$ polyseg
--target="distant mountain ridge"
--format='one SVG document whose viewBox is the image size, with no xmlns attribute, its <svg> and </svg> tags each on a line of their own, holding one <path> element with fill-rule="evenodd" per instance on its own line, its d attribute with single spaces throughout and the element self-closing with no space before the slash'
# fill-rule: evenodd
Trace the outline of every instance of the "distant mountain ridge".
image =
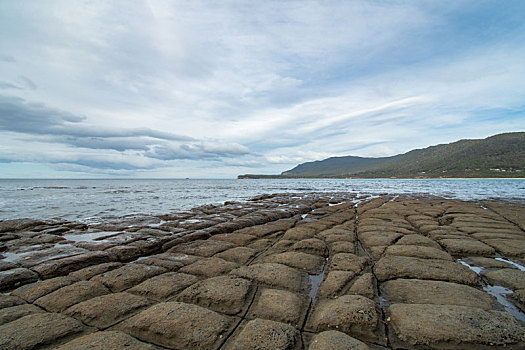
<svg viewBox="0 0 525 350">
<path fill-rule="evenodd" d="M 365 171 L 373 167 L 384 163 L 394 158 L 393 157 L 368 158 L 352 156 L 346 156 L 342 157 L 332 157 L 324 160 L 311 162 L 303 163 L 290 170 L 281 173 L 282 176 L 303 176 L 324 177 L 345 176 L 349 174 L 361 171 Z"/>
<path fill-rule="evenodd" d="M 345 157 L 332 157 L 325 160 L 303 163 L 290 170 L 285 171 L 280 175 L 242 175 L 238 178 L 259 178 L 263 177 L 280 178 L 425 178 L 496 177 L 518 178 L 525 177 L 525 132 L 515 132 L 495 135 L 484 139 L 478 139 L 462 140 L 447 144 L 443 144 L 410 151 L 406 153 L 390 157 L 370 158 L 349 156 Z"/>
</svg>

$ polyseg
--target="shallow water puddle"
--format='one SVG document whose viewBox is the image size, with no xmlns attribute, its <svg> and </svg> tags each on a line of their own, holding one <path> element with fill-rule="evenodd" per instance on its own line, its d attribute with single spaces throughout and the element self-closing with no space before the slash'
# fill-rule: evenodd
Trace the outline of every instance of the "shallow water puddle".
<svg viewBox="0 0 525 350">
<path fill-rule="evenodd" d="M 525 271 L 525 266 L 519 264 L 509 260 L 502 258 L 495 258 L 495 260 L 507 263 L 516 267 L 521 271 Z"/>
<path fill-rule="evenodd" d="M 158 227 L 162 225 L 168 221 L 162 220 L 159 221 L 161 222 L 149 224 L 148 226 L 151 227 Z"/>
<path fill-rule="evenodd" d="M 67 240 L 68 240 L 76 242 L 81 242 L 94 241 L 98 239 L 102 239 L 113 235 L 119 232 L 114 232 L 102 231 L 100 232 L 95 232 L 79 234 L 69 234 L 62 236 Z"/>
<path fill-rule="evenodd" d="M 180 221 L 179 224 L 182 225 L 189 224 L 200 223 L 204 221 L 205 220 L 199 219 L 186 219 L 188 220 Z"/>
<path fill-rule="evenodd" d="M 525 322 L 525 314 L 522 312 L 509 301 L 507 300 L 506 295 L 511 295 L 513 292 L 510 290 L 501 286 L 496 286 L 486 285 L 483 289 L 484 291 L 493 296 L 497 299 L 498 303 L 500 303 L 507 312 L 511 314 L 517 319 Z"/>
<path fill-rule="evenodd" d="M 485 292 L 495 297 L 497 301 L 504 309 L 506 311 L 517 319 L 525 322 L 525 313 L 522 312 L 507 299 L 505 295 L 510 295 L 514 293 L 510 290 L 501 286 L 494 286 L 486 284 L 483 288 Z M 468 267 L 479 275 L 485 269 L 481 267 L 472 266 L 460 259 L 456 260 L 463 265 Z M 512 262 L 502 258 L 494 258 L 496 260 L 512 264 L 512 265 L 523 268 L 523 266 Z"/>
<path fill-rule="evenodd" d="M 313 302 L 315 300 L 319 287 L 323 280 L 326 272 L 326 267 L 328 263 L 328 259 L 326 257 L 321 273 L 316 275 L 308 275 L 309 280 L 310 284 L 309 296 Z"/>
<path fill-rule="evenodd" d="M 462 260 L 457 260 L 459 263 L 465 266 L 466 266 L 477 274 L 479 275 L 484 269 L 485 268 L 481 267 L 473 266 L 469 264 Z"/>
<path fill-rule="evenodd" d="M 329 207 L 339 205 L 346 203 L 347 203 L 347 201 L 343 201 L 341 202 L 333 203 L 329 203 L 328 205 Z"/>
<path fill-rule="evenodd" d="M 32 253 L 32 252 L 19 253 L 3 252 L 4 253 L 0 253 L 5 257 L 0 260 L 2 261 L 11 262 L 15 262 L 20 260 Z"/>
<path fill-rule="evenodd" d="M 389 306 L 391 304 L 385 297 L 381 296 L 378 297 L 379 301 L 379 307 L 381 308 Z"/>
</svg>

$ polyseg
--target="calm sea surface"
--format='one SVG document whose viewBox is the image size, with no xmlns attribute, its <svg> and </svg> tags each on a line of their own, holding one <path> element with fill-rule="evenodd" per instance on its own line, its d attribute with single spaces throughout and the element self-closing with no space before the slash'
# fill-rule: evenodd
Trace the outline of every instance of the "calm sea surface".
<svg viewBox="0 0 525 350">
<path fill-rule="evenodd" d="M 261 180 L 241 179 L 202 180 L 134 179 L 60 180 L 0 179 L 0 219 L 7 219 L 27 217 L 41 219 L 58 218 L 94 222 L 115 219 L 123 216 L 167 213 L 175 210 L 186 209 L 205 204 L 213 204 L 231 200 L 246 200 L 263 193 L 340 192 L 363 194 L 428 194 L 442 197 L 470 200 L 489 199 L 494 198 L 525 202 L 525 180 L 520 179 L 512 180 L 460 179 L 446 180 L 356 179 L 324 180 L 313 180 L 307 179 L 289 180 L 267 179 Z"/>
</svg>

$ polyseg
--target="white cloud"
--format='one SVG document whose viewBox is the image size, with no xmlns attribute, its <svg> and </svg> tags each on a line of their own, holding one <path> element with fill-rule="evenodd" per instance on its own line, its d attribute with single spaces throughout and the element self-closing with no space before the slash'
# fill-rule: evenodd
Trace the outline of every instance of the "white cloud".
<svg viewBox="0 0 525 350">
<path fill-rule="evenodd" d="M 62 160 L 83 171 L 90 166 L 77 163 L 84 156 L 95 166 L 115 166 L 141 169 L 136 174 L 184 173 L 196 175 L 206 166 L 233 177 L 240 168 L 249 167 L 266 172 L 279 172 L 298 163 L 338 155 L 382 156 L 466 137 L 482 137 L 500 132 L 523 129 L 519 117 L 489 118 L 487 114 L 523 110 L 525 65 L 524 30 L 515 24 L 519 2 L 508 1 L 505 7 L 474 2 L 438 4 L 416 1 L 286 1 L 245 2 L 237 1 L 133 1 L 125 3 L 101 1 L 79 2 L 56 0 L 45 3 L 0 2 L 0 20 L 4 34 L 0 38 L 0 90 L 10 98 L 22 98 L 27 105 L 42 100 L 46 106 L 32 106 L 54 116 L 38 116 L 24 124 L 10 112 L 0 116 L 3 129 L 25 135 L 25 150 L 11 135 L 5 139 L 11 151 L 0 147 L 0 156 L 55 163 Z M 474 14 L 483 12 L 495 21 L 490 27 Z M 80 117 L 72 123 L 59 118 Z M 175 159 L 185 166 L 176 171 Z M 28 148 L 37 156 L 28 159 Z"/>
</svg>

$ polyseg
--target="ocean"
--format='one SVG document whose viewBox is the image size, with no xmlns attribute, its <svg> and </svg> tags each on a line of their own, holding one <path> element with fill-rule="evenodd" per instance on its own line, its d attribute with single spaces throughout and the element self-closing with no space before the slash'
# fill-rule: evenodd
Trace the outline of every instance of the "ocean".
<svg viewBox="0 0 525 350">
<path fill-rule="evenodd" d="M 334 192 L 354 193 L 359 195 L 400 194 L 428 195 L 466 200 L 496 199 L 501 200 L 525 202 L 525 179 L 285 179 L 240 179 L 104 179 L 0 179 L 0 220 L 20 218 L 49 219 L 61 219 L 85 222 L 99 222 L 132 216 L 168 213 L 172 211 L 187 209 L 206 204 L 216 204 L 228 201 L 243 201 L 262 194 L 279 193 Z"/>
</svg>

